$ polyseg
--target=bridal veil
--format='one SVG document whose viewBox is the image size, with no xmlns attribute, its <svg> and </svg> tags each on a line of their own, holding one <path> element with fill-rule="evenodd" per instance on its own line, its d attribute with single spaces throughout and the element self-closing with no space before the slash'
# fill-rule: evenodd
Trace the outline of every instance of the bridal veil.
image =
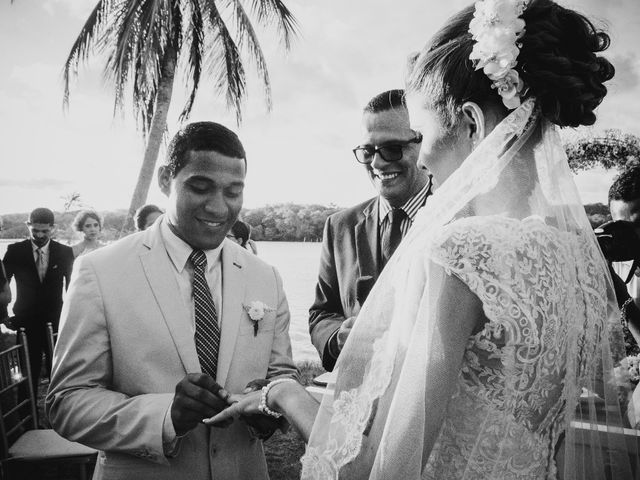
<svg viewBox="0 0 640 480">
<path fill-rule="evenodd" d="M 532 97 L 503 120 L 436 191 L 376 283 L 360 313 L 337 364 L 337 378 L 324 395 L 303 462 L 303 478 L 404 479 L 437 478 L 473 479 L 530 478 L 634 478 L 637 473 L 637 439 L 628 428 L 624 403 L 619 401 L 626 393 L 613 384 L 613 369 L 624 355 L 619 313 L 607 267 L 580 201 L 556 127 L 542 117 Z M 447 347 L 458 334 L 458 326 L 448 318 L 479 314 L 443 298 L 451 278 L 460 281 L 480 299 L 486 322 L 467 340 L 463 360 L 451 358 Z"/>
</svg>

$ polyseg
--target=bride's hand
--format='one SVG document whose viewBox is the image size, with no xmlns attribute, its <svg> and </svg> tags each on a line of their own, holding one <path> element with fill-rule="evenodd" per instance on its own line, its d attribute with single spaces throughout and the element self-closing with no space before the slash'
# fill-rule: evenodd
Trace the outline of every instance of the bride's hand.
<svg viewBox="0 0 640 480">
<path fill-rule="evenodd" d="M 235 419 L 241 416 L 263 415 L 258 408 L 261 398 L 261 389 L 244 394 L 231 394 L 227 399 L 227 403 L 232 404 L 214 416 L 203 420 L 206 425 L 219 427 L 223 426 L 227 426 Z"/>
</svg>

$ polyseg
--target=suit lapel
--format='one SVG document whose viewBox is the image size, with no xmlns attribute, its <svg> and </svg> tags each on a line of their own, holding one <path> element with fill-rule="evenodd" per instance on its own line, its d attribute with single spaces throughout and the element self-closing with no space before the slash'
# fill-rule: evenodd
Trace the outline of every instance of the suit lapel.
<svg viewBox="0 0 640 480">
<path fill-rule="evenodd" d="M 378 268 L 378 202 L 376 196 L 367 206 L 363 211 L 363 218 L 355 225 L 356 245 L 356 251 L 360 276 L 372 276 L 375 282 L 379 273 Z"/>
<path fill-rule="evenodd" d="M 218 359 L 217 380 L 220 385 L 225 385 L 234 351 L 242 314 L 246 286 L 244 265 L 241 258 L 236 249 L 225 240 L 222 252 L 222 316 L 220 320 L 221 330 L 221 339 Z"/>
<path fill-rule="evenodd" d="M 186 373 L 200 372 L 200 365 L 197 355 L 192 329 L 184 326 L 190 323 L 190 314 L 179 294 L 180 290 L 160 233 L 160 222 L 156 222 L 153 226 L 146 231 L 143 243 L 146 248 L 140 255 L 140 260 L 151 289 L 158 304 L 182 362 Z"/>
<path fill-rule="evenodd" d="M 51 272 L 56 265 L 58 260 L 58 252 L 57 243 L 50 239 L 49 246 L 49 255 L 47 267 L 45 274 L 42 281 L 44 282 Z M 34 262 L 35 265 L 35 259 Z M 37 272 L 37 266 L 36 269 Z"/>
<path fill-rule="evenodd" d="M 27 263 L 31 272 L 32 277 L 38 282 L 40 282 L 39 276 L 31 240 L 28 239 L 23 242 L 23 254 L 25 259 L 28 259 Z"/>
</svg>

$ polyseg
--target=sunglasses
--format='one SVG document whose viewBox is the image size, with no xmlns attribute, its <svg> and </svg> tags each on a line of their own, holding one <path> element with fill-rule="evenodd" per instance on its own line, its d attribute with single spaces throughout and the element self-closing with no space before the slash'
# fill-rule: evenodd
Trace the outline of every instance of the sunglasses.
<svg viewBox="0 0 640 480">
<path fill-rule="evenodd" d="M 365 145 L 356 147 L 352 150 L 358 162 L 362 164 L 371 164 L 375 155 L 377 152 L 382 159 L 388 162 L 397 162 L 403 158 L 404 147 L 410 144 L 421 143 L 422 139 L 422 135 L 418 132 L 416 132 L 416 136 L 412 139 L 401 141 L 396 141 L 380 146 Z"/>
</svg>

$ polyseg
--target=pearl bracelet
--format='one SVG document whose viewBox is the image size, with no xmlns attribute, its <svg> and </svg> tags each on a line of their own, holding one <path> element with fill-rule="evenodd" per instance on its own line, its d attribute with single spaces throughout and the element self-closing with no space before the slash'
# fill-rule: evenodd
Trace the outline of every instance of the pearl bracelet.
<svg viewBox="0 0 640 480">
<path fill-rule="evenodd" d="M 283 379 L 278 379 L 271 382 L 267 385 L 262 388 L 261 393 L 261 397 L 260 402 L 258 406 L 258 410 L 263 414 L 271 416 L 275 418 L 281 418 L 282 414 L 271 409 L 267 406 L 268 398 L 268 394 L 271 388 L 276 385 L 281 383 L 290 382 L 295 382 L 297 383 L 295 379 L 289 378 L 281 378 Z"/>
</svg>

